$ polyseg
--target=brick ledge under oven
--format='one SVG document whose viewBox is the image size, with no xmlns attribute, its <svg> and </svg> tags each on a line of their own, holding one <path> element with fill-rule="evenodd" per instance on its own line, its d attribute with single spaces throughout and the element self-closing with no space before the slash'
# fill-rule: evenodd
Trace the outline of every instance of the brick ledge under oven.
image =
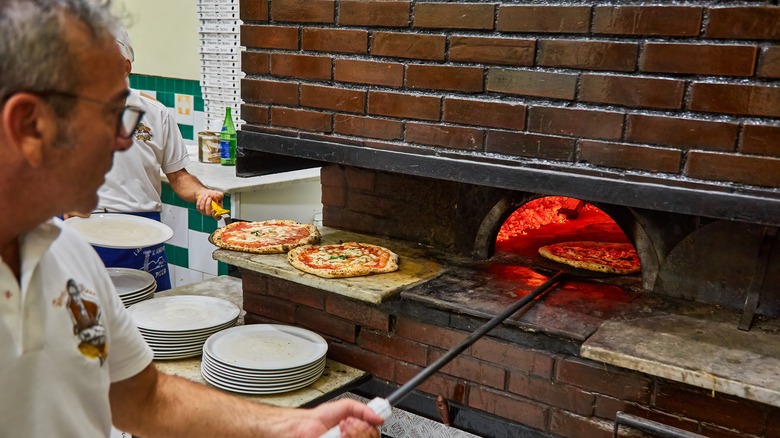
<svg viewBox="0 0 780 438">
<path fill-rule="evenodd" d="M 774 406 L 780 407 L 780 321 L 758 317 L 750 331 L 737 330 L 740 313 L 713 306 L 646 293 L 635 294 L 628 292 L 628 299 L 616 300 L 606 313 L 583 301 L 567 309 L 546 303 L 544 298 L 526 311 L 515 315 L 490 332 L 490 336 L 527 346 L 579 356 L 623 368 Z M 415 315 L 428 323 L 439 324 L 435 314 L 455 314 L 445 323 L 469 333 L 508 306 L 517 297 L 510 293 L 487 295 L 477 287 L 484 267 L 464 260 L 457 264 L 452 255 L 434 253 L 429 248 L 417 247 L 409 243 L 322 227 L 323 243 L 356 240 L 394 247 L 413 269 L 405 272 L 347 279 L 324 279 L 298 271 L 287 263 L 285 255 L 255 255 L 219 249 L 212 254 L 215 259 L 261 275 L 293 282 L 388 309 L 393 313 Z M 459 293 L 458 287 L 468 289 L 469 294 Z M 471 297 L 467 306 L 462 301 L 466 295 Z M 458 282 L 464 279 L 471 279 L 464 284 Z"/>
</svg>

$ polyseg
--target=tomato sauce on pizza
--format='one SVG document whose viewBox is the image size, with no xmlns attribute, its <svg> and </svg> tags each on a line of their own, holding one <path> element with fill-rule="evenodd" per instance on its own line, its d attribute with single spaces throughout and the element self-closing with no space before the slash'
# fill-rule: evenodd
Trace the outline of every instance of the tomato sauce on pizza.
<svg viewBox="0 0 780 438">
<path fill-rule="evenodd" d="M 639 257 L 631 244 L 625 243 L 582 241 L 573 241 L 571 242 L 561 242 L 539 248 L 539 253 L 544 257 L 574 267 L 593 271 L 618 274 L 630 274 L 639 272 L 641 268 Z"/>
<path fill-rule="evenodd" d="M 290 220 L 270 220 L 268 221 L 242 222 L 234 222 L 215 231 L 212 235 L 212 241 L 216 246 L 227 249 L 256 253 L 283 253 L 295 247 L 319 242 L 321 235 L 313 224 L 303 224 Z"/>
<path fill-rule="evenodd" d="M 303 271 L 327 278 L 350 277 L 381 273 L 392 272 L 398 269 L 398 256 L 387 248 L 370 244 L 355 242 L 317 246 L 313 245 L 303 246 L 291 250 L 288 254 L 288 260 L 292 266 Z"/>
</svg>

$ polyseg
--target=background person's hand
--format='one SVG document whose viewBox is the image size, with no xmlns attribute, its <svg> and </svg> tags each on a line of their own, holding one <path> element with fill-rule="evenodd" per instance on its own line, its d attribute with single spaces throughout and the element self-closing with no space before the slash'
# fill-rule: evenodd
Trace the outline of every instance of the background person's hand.
<svg viewBox="0 0 780 438">
<path fill-rule="evenodd" d="M 218 191 L 214 190 L 205 190 L 197 195 L 196 208 L 202 215 L 207 216 L 214 216 L 214 211 L 211 204 L 212 200 L 222 207 L 222 201 L 224 196 L 223 192 Z"/>
</svg>

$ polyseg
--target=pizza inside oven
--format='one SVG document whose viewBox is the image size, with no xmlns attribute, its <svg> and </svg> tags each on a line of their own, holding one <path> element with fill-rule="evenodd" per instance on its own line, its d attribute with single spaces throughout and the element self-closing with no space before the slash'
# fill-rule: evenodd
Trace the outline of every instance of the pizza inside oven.
<svg viewBox="0 0 780 438">
<path fill-rule="evenodd" d="M 586 241 L 570 241 L 557 243 L 539 248 L 539 254 L 556 262 L 577 268 L 593 271 L 614 274 L 631 274 L 639 272 L 641 268 L 639 258 L 633 246 L 628 243 L 621 243 Z"/>
</svg>

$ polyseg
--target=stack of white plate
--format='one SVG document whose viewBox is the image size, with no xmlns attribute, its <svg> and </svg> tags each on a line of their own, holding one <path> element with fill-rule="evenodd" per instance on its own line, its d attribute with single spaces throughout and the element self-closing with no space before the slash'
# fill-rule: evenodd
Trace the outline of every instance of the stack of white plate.
<svg viewBox="0 0 780 438">
<path fill-rule="evenodd" d="M 318 380 L 324 370 L 326 361 L 327 343 L 321 336 L 308 330 L 292 326 L 267 324 L 253 324 L 227 329 L 213 335 L 204 343 L 201 370 L 202 377 L 212 385 L 225 390 L 245 394 L 272 394 L 290 391 L 302 388 Z"/>
<path fill-rule="evenodd" d="M 106 268 L 113 283 L 126 308 L 133 304 L 149 299 L 153 297 L 157 286 L 155 279 L 151 274 L 143 270 L 117 267 Z"/>
<path fill-rule="evenodd" d="M 204 344 L 211 335 L 236 324 L 240 313 L 239 307 L 226 300 L 206 296 L 180 295 L 152 299 L 129 306 L 130 314 L 142 335 L 154 352 L 155 359 L 178 359 L 200 355 Z"/>
</svg>

